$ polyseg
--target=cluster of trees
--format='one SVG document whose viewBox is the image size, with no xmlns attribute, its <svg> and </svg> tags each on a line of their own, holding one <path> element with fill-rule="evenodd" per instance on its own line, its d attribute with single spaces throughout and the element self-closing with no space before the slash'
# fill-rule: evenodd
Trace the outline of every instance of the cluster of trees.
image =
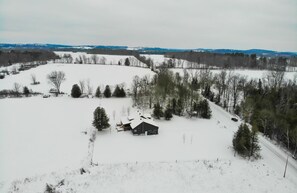
<svg viewBox="0 0 297 193">
<path fill-rule="evenodd" d="M 41 93 L 39 93 L 33 92 L 31 88 L 30 90 L 27 86 L 22 86 L 22 85 L 18 83 L 14 83 L 13 86 L 13 88 L 9 90 L 2 90 L 0 91 L 0 95 L 1 99 L 2 97 L 4 98 L 9 96 L 12 97 L 24 97 L 22 96 L 28 97 L 32 95 L 36 95 Z"/>
<path fill-rule="evenodd" d="M 112 93 L 109 85 L 106 85 L 104 90 L 102 94 L 101 92 L 100 86 L 98 86 L 95 93 L 95 97 L 102 97 L 102 95 L 106 98 L 115 97 L 126 97 L 126 93 L 123 86 L 121 88 L 118 84 Z M 72 86 L 71 95 L 73 98 L 77 98 L 81 97 L 84 93 L 85 89 L 85 86 L 84 81 L 80 81 L 80 84 L 75 84 Z M 87 94 L 92 94 L 92 88 L 90 85 L 89 81 L 87 81 Z"/>
<path fill-rule="evenodd" d="M 0 67 L 3 66 L 9 66 L 15 63 L 25 63 L 37 61 L 43 61 L 54 60 L 60 58 L 54 52 L 46 50 L 0 50 Z"/>
<path fill-rule="evenodd" d="M 236 74 L 232 71 L 228 71 L 222 70 L 219 74 L 213 75 L 207 70 L 200 70 L 198 74 L 199 74 L 198 84 L 203 96 L 214 102 L 230 112 L 236 114 L 249 123 L 258 128 L 258 130 L 267 136 L 278 141 L 291 150 L 295 155 L 297 150 L 297 90 L 297 75 L 294 80 L 284 81 L 284 71 L 277 69 L 268 72 L 260 79 L 248 79 L 247 77 Z"/>
<path fill-rule="evenodd" d="M 256 127 L 252 127 L 251 131 L 250 128 L 246 125 L 248 124 L 241 124 L 238 129 L 238 130 L 234 135 L 232 143 L 233 143 L 233 147 L 235 152 L 244 157 L 247 157 L 252 158 L 250 157 L 256 158 L 256 159 L 260 157 L 260 147 L 258 141 L 257 129 Z"/>
<path fill-rule="evenodd" d="M 136 75 L 133 79 L 132 89 L 134 105 L 136 105 L 142 108 L 152 108 L 154 103 L 154 114 L 156 118 L 164 117 L 169 120 L 173 114 L 181 116 L 187 112 L 191 115 L 193 111 L 199 110 L 199 117 L 210 118 L 211 116 L 211 112 L 207 100 L 203 101 L 199 93 L 199 88 L 201 87 L 201 83 L 198 79 L 198 74 L 190 74 L 185 71 L 183 77 L 178 74 L 180 73 L 174 73 L 166 68 L 161 68 L 159 72 L 152 79 L 148 76 L 140 78 Z M 205 117 L 200 108 L 204 108 L 204 107 L 208 109 Z M 199 105 L 203 103 L 208 105 Z"/>
<path fill-rule="evenodd" d="M 211 111 L 208 101 L 205 99 L 198 102 L 199 103 L 194 102 L 193 107 L 194 113 L 191 113 L 195 116 L 198 116 L 202 118 L 209 119 L 210 119 L 212 115 L 212 111 Z"/>
<path fill-rule="evenodd" d="M 107 58 L 103 56 L 101 57 L 100 57 L 96 54 L 88 55 L 84 54 L 77 56 L 79 57 L 73 58 L 71 54 L 64 54 L 61 58 L 60 60 L 56 60 L 56 62 L 66 63 L 71 64 L 71 63 L 82 64 L 101 64 L 105 65 L 109 63 L 107 63 Z M 144 57 L 139 56 L 138 55 L 139 59 L 133 56 L 130 56 L 124 59 L 121 59 L 117 61 L 112 61 L 108 64 L 112 65 L 116 65 L 114 64 L 129 66 L 141 67 L 145 67 L 147 66 L 146 63 L 143 64 L 142 62 L 146 62 L 150 61 Z"/>
<path fill-rule="evenodd" d="M 203 68 L 202 64 L 207 65 L 203 67 L 215 66 L 220 68 L 229 69 L 239 68 L 260 69 L 274 69 L 276 66 L 284 69 L 288 66 L 292 66 L 297 67 L 297 57 L 291 57 L 289 58 L 280 56 L 276 57 L 271 57 L 261 56 L 259 57 L 255 54 L 248 55 L 241 53 L 225 53 L 225 54 L 205 52 L 195 52 L 191 51 L 189 52 L 183 52 L 167 53 L 165 56 L 172 59 L 165 64 L 169 67 L 184 67 L 184 63 L 185 64 L 190 68 Z M 182 61 L 182 60 L 188 61 L 185 63 Z"/>
<path fill-rule="evenodd" d="M 239 107 L 239 115 L 246 121 L 254 125 L 265 135 L 280 142 L 293 152 L 294 156 L 296 154 L 297 146 L 297 83 L 296 79 L 292 81 L 285 82 L 275 78 L 268 82 L 263 80 L 253 81 L 253 83 L 247 90 L 246 97 L 241 103 Z"/>
</svg>

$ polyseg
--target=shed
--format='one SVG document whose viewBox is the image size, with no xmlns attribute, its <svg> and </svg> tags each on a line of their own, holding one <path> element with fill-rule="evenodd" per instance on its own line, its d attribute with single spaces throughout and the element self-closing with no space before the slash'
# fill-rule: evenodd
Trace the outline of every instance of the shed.
<svg viewBox="0 0 297 193">
<path fill-rule="evenodd" d="M 131 121 L 127 118 L 123 117 L 121 120 L 121 125 L 124 130 L 124 131 L 129 130 L 132 128 L 130 127 Z"/>
<path fill-rule="evenodd" d="M 153 121 L 144 119 L 146 120 L 135 120 L 131 122 L 131 129 L 133 134 L 137 134 L 139 135 L 141 134 L 154 135 L 158 134 L 158 127 Z"/>
</svg>

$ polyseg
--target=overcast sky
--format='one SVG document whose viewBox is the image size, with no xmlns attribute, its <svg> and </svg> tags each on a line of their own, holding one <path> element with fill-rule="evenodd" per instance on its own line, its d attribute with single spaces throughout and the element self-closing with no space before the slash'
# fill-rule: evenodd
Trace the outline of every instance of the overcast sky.
<svg viewBox="0 0 297 193">
<path fill-rule="evenodd" d="M 116 45 L 182 48 L 222 48 L 245 49 L 258 48 L 285 51 L 297 51 L 297 0 L 0 0 L 0 43 L 48 43 L 69 44 Z"/>
</svg>

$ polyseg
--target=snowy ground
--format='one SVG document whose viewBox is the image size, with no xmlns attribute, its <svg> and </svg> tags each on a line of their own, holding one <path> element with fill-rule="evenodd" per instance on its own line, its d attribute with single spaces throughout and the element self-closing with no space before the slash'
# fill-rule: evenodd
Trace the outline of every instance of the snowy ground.
<svg viewBox="0 0 297 193">
<path fill-rule="evenodd" d="M 264 77 L 269 71 L 267 70 L 245 70 L 235 69 L 237 70 L 233 70 L 234 75 L 235 74 L 238 74 L 244 76 L 245 76 L 249 79 L 260 79 Z M 285 72 L 285 80 L 292 80 L 295 78 L 297 78 L 297 72 Z M 183 76 L 184 72 L 184 69 L 171 69 L 174 73 L 178 72 L 179 74 Z M 209 71 L 213 73 L 213 75 L 220 73 L 223 70 L 211 70 Z M 194 74 L 195 73 L 200 70 L 191 69 L 187 69 L 188 72 L 190 73 L 190 72 Z"/>
<path fill-rule="evenodd" d="M 85 52 L 78 52 L 60 51 L 55 51 L 56 54 L 62 57 L 65 54 L 69 54 L 71 55 L 73 59 L 73 64 L 75 61 L 75 60 L 79 58 L 84 56 L 88 58 L 90 58 L 94 55 L 96 55 L 98 61 L 96 62 L 102 64 L 115 65 L 113 64 L 118 65 L 118 61 L 119 62 L 123 65 L 124 65 L 125 59 L 128 58 L 129 58 L 131 65 L 135 65 L 137 64 L 139 66 L 146 67 L 147 65 L 141 62 L 133 56 L 131 55 L 113 55 L 95 54 L 88 54 Z M 93 61 L 90 61 L 90 63 L 93 63 Z"/>
<path fill-rule="evenodd" d="M 115 125 L 123 116 L 127 116 L 129 112 L 133 113 L 132 102 L 130 98 L 118 99 L 113 98 L 109 99 L 74 99 L 66 96 L 62 97 L 44 98 L 38 96 L 27 98 L 8 98 L 0 100 L 0 192 L 44 192 L 46 183 L 57 184 L 60 180 L 65 179 L 64 185 L 58 188 L 63 192 L 158 192 L 288 192 L 295 192 L 297 188 L 297 166 L 296 161 L 290 158 L 286 178 L 282 178 L 285 165 L 286 155 L 281 148 L 260 135 L 262 159 L 255 161 L 248 161 L 234 155 L 232 148 L 232 138 L 240 123 L 236 123 L 230 120 L 232 116 L 216 105 L 210 103 L 214 118 L 210 120 L 180 117 L 175 116 L 171 121 L 156 121 L 160 128 L 159 135 L 151 136 L 134 136 L 129 132 L 119 132 L 115 131 Z M 61 70 L 65 72 L 67 81 L 62 85 L 61 91 L 70 93 L 71 87 L 80 80 L 85 80 L 89 79 L 94 89 L 100 85 L 125 83 L 129 88 L 134 75 L 143 76 L 147 74 L 154 75 L 149 69 L 119 66 L 102 65 L 47 64 L 0 80 L 0 89 L 11 89 L 14 81 L 40 92 L 47 92 L 51 87 L 46 80 L 46 75 L 53 70 Z M 89 158 L 89 134 L 84 133 L 90 131 L 94 111 L 97 106 L 103 106 L 110 118 L 111 128 L 98 134 L 94 144 L 93 161 L 99 165 L 88 168 L 89 172 L 81 175 L 79 169 L 85 165 Z M 33 72 L 42 84 L 35 86 L 30 85 L 30 76 Z M 254 77 L 256 73 L 247 70 L 249 76 Z"/>
<path fill-rule="evenodd" d="M 43 192 L 45 187 L 46 183 L 57 184 L 60 180 L 65 179 L 65 184 L 59 188 L 63 192 L 183 192 L 295 192 L 297 185 L 297 177 L 296 162 L 291 158 L 286 179 L 282 177 L 285 164 L 284 158 L 285 154 L 276 146 L 261 136 L 261 143 L 263 159 L 256 161 L 248 161 L 234 156 L 231 146 L 232 137 L 239 124 L 229 120 L 232 116 L 212 103 L 213 118 L 209 120 L 184 118 L 175 116 L 172 121 L 157 121 L 160 128 L 158 136 L 134 136 L 129 132 L 117 132 L 114 128 L 116 122 L 123 116 L 128 115 L 128 107 L 132 113 L 131 99 L 74 99 L 66 97 L 50 98 L 33 97 L 20 99 L 0 99 L 0 115 L 1 119 L 0 132 L 0 182 L 0 192 L 8 192 L 13 189 L 17 192 Z M 97 134 L 97 138 L 95 142 L 93 161 L 99 165 L 90 168 L 88 173 L 80 175 L 79 168 L 83 166 L 88 152 L 88 136 L 83 133 L 91 127 L 92 115 L 95 108 L 100 105 L 106 109 L 111 121 L 112 129 Z"/>
<path fill-rule="evenodd" d="M 100 65 L 78 64 L 56 64 L 50 63 L 50 64 L 39 66 L 26 71 L 23 71 L 16 75 L 10 75 L 0 80 L 0 90 L 7 89 L 12 89 L 14 83 L 18 83 L 29 88 L 36 92 L 48 93 L 50 88 L 54 88 L 47 82 L 46 76 L 53 71 L 63 71 L 66 75 L 66 81 L 61 84 L 61 91 L 66 93 L 70 93 L 73 84 L 78 84 L 80 80 L 84 80 L 85 82 L 90 79 L 90 83 L 93 88 L 94 92 L 98 85 L 103 90 L 106 84 L 110 84 L 108 85 L 114 86 L 117 84 L 124 84 L 126 88 L 130 88 L 134 76 L 137 75 L 141 77 L 148 75 L 151 77 L 155 74 L 149 69 L 145 68 L 130 67 L 114 65 Z M 41 84 L 32 86 L 31 74 L 35 74 L 37 79 Z"/>
</svg>

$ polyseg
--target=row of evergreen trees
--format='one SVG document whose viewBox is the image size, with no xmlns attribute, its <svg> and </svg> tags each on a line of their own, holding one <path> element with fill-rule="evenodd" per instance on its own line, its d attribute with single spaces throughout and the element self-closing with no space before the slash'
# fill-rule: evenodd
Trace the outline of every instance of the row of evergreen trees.
<svg viewBox="0 0 297 193">
<path fill-rule="evenodd" d="M 103 93 L 101 93 L 100 87 L 98 86 L 96 90 L 95 97 L 102 97 L 102 94 L 105 98 L 116 97 L 126 97 L 126 93 L 123 87 L 120 87 L 117 85 L 112 94 L 111 91 L 109 84 L 108 86 L 107 84 Z M 77 98 L 81 97 L 83 93 L 82 94 L 81 88 L 77 85 L 79 84 L 74 84 L 71 91 L 71 95 L 73 98 Z"/>
</svg>

